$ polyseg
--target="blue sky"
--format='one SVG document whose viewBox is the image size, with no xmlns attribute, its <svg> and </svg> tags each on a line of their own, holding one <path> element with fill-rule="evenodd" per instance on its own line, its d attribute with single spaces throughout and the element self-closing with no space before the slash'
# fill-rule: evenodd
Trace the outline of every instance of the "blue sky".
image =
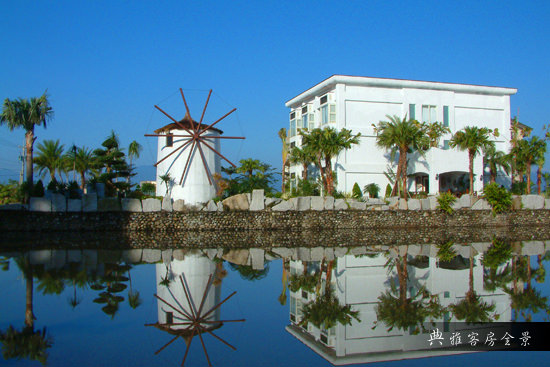
<svg viewBox="0 0 550 367">
<path fill-rule="evenodd" d="M 372 1 L 258 2 L 228 1 L 189 2 L 107 1 L 17 1 L 2 3 L 0 75 L 0 99 L 37 96 L 47 89 L 56 116 L 47 129 L 37 128 L 38 141 L 58 138 L 66 145 L 97 147 L 113 128 L 125 146 L 134 139 L 146 147 L 136 165 L 152 165 L 155 159 L 155 141 L 142 135 L 169 122 L 152 106 L 156 103 L 175 116 L 183 117 L 184 107 L 177 88 L 183 88 L 189 99 L 192 115 L 199 117 L 209 89 L 215 90 L 206 118 L 213 121 L 235 106 L 238 112 L 218 125 L 228 135 L 245 135 L 246 142 L 230 141 L 222 148 L 232 162 L 251 156 L 280 167 L 280 143 L 276 132 L 282 127 L 288 127 L 288 113 L 284 102 L 331 75 L 341 74 L 516 87 L 519 92 L 511 98 L 512 113 L 539 132 L 548 121 L 547 102 L 550 98 L 548 65 L 550 60 L 549 29 L 550 3 L 541 1 L 521 2 L 376 2 Z M 10 132 L 6 127 L 0 127 L 0 181 L 7 180 L 10 171 L 19 172 L 18 146 L 23 143 L 23 131 Z"/>
</svg>

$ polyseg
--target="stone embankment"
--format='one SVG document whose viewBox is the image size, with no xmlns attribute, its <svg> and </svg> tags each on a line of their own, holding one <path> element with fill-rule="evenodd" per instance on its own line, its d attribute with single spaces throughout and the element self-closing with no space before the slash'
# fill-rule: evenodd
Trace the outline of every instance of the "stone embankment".
<svg viewBox="0 0 550 367">
<path fill-rule="evenodd" d="M 539 226 L 550 225 L 550 206 L 550 200 L 538 195 L 514 196 L 514 211 L 493 215 L 487 202 L 481 198 L 472 203 L 469 196 L 463 196 L 454 205 L 455 213 L 449 214 L 438 210 L 437 197 L 404 200 L 395 198 L 362 201 L 339 199 L 328 197 L 300 197 L 287 200 L 264 197 L 264 190 L 254 190 L 252 194 L 239 194 L 216 203 L 212 201 L 200 206 L 187 205 L 181 200 L 172 201 L 168 196 L 164 200 L 152 199 L 134 199 L 98 198 L 95 194 L 87 195 L 81 200 L 67 199 L 61 195 L 53 195 L 49 198 L 31 198 L 29 206 L 14 205 L 0 207 L 0 231 L 147 231 L 170 232 L 190 231 L 287 230 L 321 229 L 326 230 L 389 228 L 491 227 L 514 226 Z"/>
</svg>

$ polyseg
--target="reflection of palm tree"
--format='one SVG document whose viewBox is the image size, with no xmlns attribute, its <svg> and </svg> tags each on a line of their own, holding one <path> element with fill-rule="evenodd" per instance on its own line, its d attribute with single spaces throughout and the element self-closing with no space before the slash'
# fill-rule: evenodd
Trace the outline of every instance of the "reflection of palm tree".
<svg viewBox="0 0 550 367">
<path fill-rule="evenodd" d="M 237 265 L 229 262 L 230 267 L 234 270 L 238 272 L 243 279 L 251 281 L 254 281 L 262 279 L 266 277 L 269 271 L 269 262 L 265 262 L 264 269 L 258 270 L 253 269 L 253 267 L 248 265 Z"/>
<path fill-rule="evenodd" d="M 34 329 L 33 296 L 33 269 L 28 258 L 19 258 L 15 261 L 26 279 L 26 296 L 25 325 L 21 331 L 17 330 L 10 325 L 5 332 L 0 332 L 0 342 L 2 342 L 2 352 L 4 359 L 17 358 L 28 358 L 32 360 L 37 360 L 45 365 L 48 357 L 47 349 L 52 346 L 52 342 L 51 337 L 47 336 L 46 328 L 36 331 Z"/>
<path fill-rule="evenodd" d="M 450 304 L 450 309 L 457 319 L 466 321 L 466 323 L 490 322 L 499 317 L 497 314 L 490 314 L 494 312 L 496 307 L 494 303 L 489 304 L 481 299 L 481 297 L 476 294 L 473 284 L 473 269 L 474 265 L 473 252 L 471 248 L 470 253 L 469 282 L 469 288 L 464 299 L 454 304 Z"/>
<path fill-rule="evenodd" d="M 415 326 L 414 332 L 418 333 L 423 326 L 426 319 L 440 318 L 444 314 L 444 309 L 441 305 L 438 296 L 431 294 L 423 287 L 410 297 L 407 296 L 408 270 L 408 265 L 407 261 L 408 253 L 408 246 L 405 246 L 405 253 L 390 261 L 386 265 L 396 267 L 399 289 L 397 289 L 395 282 L 391 280 L 391 289 L 386 291 L 378 297 L 379 303 L 375 306 L 375 310 L 377 317 L 374 328 L 382 321 L 390 331 L 395 327 L 404 331 Z M 401 252 L 397 249 L 398 254 Z"/>
<path fill-rule="evenodd" d="M 315 300 L 304 305 L 302 310 L 303 316 L 301 324 L 311 323 L 318 328 L 324 327 L 327 330 L 337 325 L 338 323 L 344 325 L 351 325 L 353 319 L 354 319 L 360 322 L 359 315 L 359 311 L 355 311 L 351 309 L 351 305 L 341 305 L 335 296 L 332 287 L 327 283 L 324 295 L 315 298 Z"/>
<path fill-rule="evenodd" d="M 289 281 L 288 266 L 288 259 L 283 257 L 282 262 L 282 289 L 281 293 L 278 298 L 279 303 L 284 306 L 286 304 L 287 298 L 286 293 L 288 286 Z"/>
<path fill-rule="evenodd" d="M 129 289 L 128 294 L 128 302 L 131 308 L 135 309 L 141 305 L 142 301 L 140 297 L 140 293 L 132 288 L 132 280 L 130 270 L 132 268 L 128 268 Z"/>
</svg>

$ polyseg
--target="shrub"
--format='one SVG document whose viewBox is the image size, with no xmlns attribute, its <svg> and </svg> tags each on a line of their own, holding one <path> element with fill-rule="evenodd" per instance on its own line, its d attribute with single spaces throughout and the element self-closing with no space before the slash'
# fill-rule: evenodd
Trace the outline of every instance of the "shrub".
<svg viewBox="0 0 550 367">
<path fill-rule="evenodd" d="M 439 209 L 444 211 L 448 213 L 448 214 L 452 214 L 455 210 L 451 207 L 456 202 L 457 198 L 453 195 L 450 193 L 446 192 L 440 194 L 437 199 L 439 205 Z"/>
<path fill-rule="evenodd" d="M 308 179 L 307 180 L 298 179 L 297 187 L 292 189 L 291 194 L 292 197 L 303 196 L 319 196 L 320 194 L 318 181 Z"/>
<path fill-rule="evenodd" d="M 380 187 L 375 183 L 371 183 L 369 184 L 364 186 L 363 192 L 368 194 L 370 198 L 378 198 L 380 190 Z M 390 187 L 390 196 L 391 194 L 391 188 L 388 184 L 388 187 Z M 386 191 L 387 193 L 387 188 Z"/>
<path fill-rule="evenodd" d="M 491 183 L 484 188 L 484 197 L 487 201 L 492 207 L 493 213 L 499 213 L 507 211 L 511 209 L 512 205 L 512 194 L 504 188 L 495 183 Z"/>
<path fill-rule="evenodd" d="M 496 269 L 500 266 L 504 264 L 511 259 L 513 254 L 511 245 L 508 241 L 501 240 L 494 238 L 491 247 L 483 255 L 482 264 L 487 267 L 492 269 Z"/>
<path fill-rule="evenodd" d="M 511 187 L 511 190 L 512 194 L 518 195 L 522 195 L 526 194 L 527 184 L 524 180 L 523 182 L 514 182 Z"/>
<path fill-rule="evenodd" d="M 70 181 L 67 186 L 67 189 L 69 196 L 70 199 L 78 199 L 81 197 L 80 192 L 80 188 L 77 182 L 75 181 Z"/>
<path fill-rule="evenodd" d="M 457 255 L 456 251 L 451 247 L 455 244 L 454 243 L 453 241 L 448 241 L 448 242 L 440 244 L 437 245 L 438 249 L 437 256 L 438 257 L 440 261 L 446 262 L 450 262 L 453 258 L 457 256 Z"/>
<path fill-rule="evenodd" d="M 11 203 L 14 203 L 21 200 L 24 195 L 20 194 L 21 190 L 17 182 L 10 179 L 10 182 L 6 184 L 0 184 L 0 205 Z"/>
<path fill-rule="evenodd" d="M 43 197 L 45 192 L 42 180 L 38 180 L 36 184 L 33 185 L 33 188 L 31 192 L 31 196 L 34 197 Z"/>
<path fill-rule="evenodd" d="M 156 184 L 154 183 L 144 182 L 146 183 L 142 183 L 141 188 L 141 192 L 146 195 L 155 195 L 156 189 Z"/>
<path fill-rule="evenodd" d="M 363 196 L 363 194 L 357 182 L 354 183 L 352 190 L 352 197 L 355 199 L 361 199 Z"/>
<path fill-rule="evenodd" d="M 389 184 L 387 184 L 385 191 L 385 196 L 386 198 L 391 196 L 392 190 L 392 186 Z"/>
</svg>

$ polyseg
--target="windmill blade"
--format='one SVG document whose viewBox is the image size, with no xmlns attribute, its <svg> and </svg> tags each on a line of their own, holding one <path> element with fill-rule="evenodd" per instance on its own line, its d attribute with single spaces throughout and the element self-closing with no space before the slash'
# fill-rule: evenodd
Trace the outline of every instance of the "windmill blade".
<svg viewBox="0 0 550 367">
<path fill-rule="evenodd" d="M 236 108 L 233 108 L 233 109 L 221 117 L 213 123 L 205 128 L 198 133 L 201 134 L 205 132 L 203 131 L 205 131 L 212 127 L 216 124 L 235 111 L 236 111 Z"/>
<path fill-rule="evenodd" d="M 209 102 L 210 97 L 212 93 L 212 89 L 210 89 L 205 105 L 199 122 L 199 127 L 201 123 L 202 123 L 207 106 Z"/>
<path fill-rule="evenodd" d="M 185 361 L 189 351 L 191 343 L 193 339 L 194 335 L 196 331 L 196 328 L 194 328 L 190 339 L 188 344 L 187 342 L 187 347 L 182 361 L 181 366 L 184 366 Z"/>
<path fill-rule="evenodd" d="M 210 274 L 203 294 L 197 315 L 200 317 L 204 304 L 204 302 L 206 299 L 207 294 L 209 289 L 210 289 L 212 277 L 212 274 Z"/>
<path fill-rule="evenodd" d="M 206 313 L 203 317 L 204 318 L 205 318 L 211 313 L 221 306 L 224 303 L 228 300 L 234 295 L 238 292 L 235 291 L 234 292 L 230 294 L 230 295 L 217 305 L 215 306 Z"/>
<path fill-rule="evenodd" d="M 245 319 L 227 320 L 205 320 L 201 319 L 201 323 L 217 323 L 234 322 L 243 322 L 247 320 Z M 172 324 L 175 325 L 177 324 Z"/>
<path fill-rule="evenodd" d="M 144 134 L 145 137 L 163 137 L 167 136 L 167 134 Z M 185 137 L 190 138 L 194 136 L 190 135 L 181 135 L 169 134 L 173 137 Z"/>
<path fill-rule="evenodd" d="M 207 176 L 210 186 L 212 183 L 210 172 L 206 163 L 206 160 L 200 143 L 197 145 L 199 149 L 200 154 Z"/>
<path fill-rule="evenodd" d="M 189 130 L 182 124 L 167 113 L 159 107 L 156 105 L 153 106 L 156 108 L 166 116 L 169 118 L 177 125 L 181 128 L 185 130 L 190 134 L 192 135 L 193 133 Z"/>
<path fill-rule="evenodd" d="M 186 173 L 189 162 L 192 155 L 194 151 L 195 143 L 196 145 L 196 140 L 193 139 L 192 141 L 193 141 L 192 147 L 189 153 L 184 169 L 179 184 L 182 185 L 184 177 Z"/>
<path fill-rule="evenodd" d="M 230 161 L 224 156 L 222 154 L 212 147 L 207 143 L 205 142 L 203 138 L 199 138 L 199 139 L 204 145 L 210 149 L 215 153 L 217 154 L 226 161 L 234 167 L 236 167 L 237 166 Z"/>
<path fill-rule="evenodd" d="M 186 285 L 187 282 L 185 281 L 184 283 L 184 276 L 183 272 L 181 276 L 180 274 L 180 279 L 185 295 L 191 310 L 191 312 L 193 316 L 193 320 L 197 320 L 197 316 L 194 304 L 192 298 L 188 293 L 188 291 Z"/>
<path fill-rule="evenodd" d="M 204 352 L 208 362 L 209 366 L 212 367 L 212 365 L 209 358 L 204 342 L 202 336 L 202 335 L 199 331 L 198 335 L 200 339 Z"/>
<path fill-rule="evenodd" d="M 203 330 L 207 332 L 214 337 L 229 347 L 233 350 L 236 351 L 236 347 L 227 342 L 223 339 L 215 334 L 213 332 L 202 327 L 200 327 L 204 329 Z"/>
<path fill-rule="evenodd" d="M 179 335 L 177 335 L 167 343 L 153 354 L 157 355 L 163 350 L 167 347 L 178 338 L 179 338 Z"/>
<path fill-rule="evenodd" d="M 154 294 L 154 297 L 166 304 L 166 305 L 170 307 L 176 311 L 187 316 L 188 316 L 186 312 L 178 309 L 166 301 L 156 294 Z"/>
<path fill-rule="evenodd" d="M 184 94 L 182 88 L 179 88 L 185 106 L 187 114 L 188 115 L 191 122 L 191 125 L 193 128 L 193 132 L 196 132 L 195 128 L 192 125 L 193 125 L 192 123 L 193 119 L 192 119 L 188 105 L 184 96 Z"/>
<path fill-rule="evenodd" d="M 227 136 L 208 136 L 203 138 L 214 139 L 245 139 L 245 137 Z M 176 136 L 178 135 L 173 135 Z"/>
<path fill-rule="evenodd" d="M 180 148 L 181 149 L 191 142 L 192 141 L 191 139 L 189 140 L 177 148 L 169 154 L 162 159 L 153 165 L 155 166 L 155 167 L 173 154 L 177 152 Z"/>
</svg>

